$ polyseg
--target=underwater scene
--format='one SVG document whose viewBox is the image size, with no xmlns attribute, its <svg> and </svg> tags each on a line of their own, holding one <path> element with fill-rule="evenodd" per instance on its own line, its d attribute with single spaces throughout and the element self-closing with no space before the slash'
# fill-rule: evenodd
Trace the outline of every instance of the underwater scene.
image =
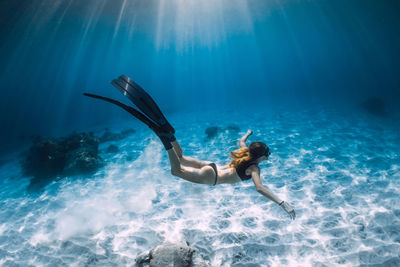
<svg viewBox="0 0 400 267">
<path fill-rule="evenodd" d="M 0 2 L 0 136 L 0 266 L 278 266 L 400 266 L 400 16 L 400 2 L 390 0 L 119 0 L 6 0 Z"/>
</svg>

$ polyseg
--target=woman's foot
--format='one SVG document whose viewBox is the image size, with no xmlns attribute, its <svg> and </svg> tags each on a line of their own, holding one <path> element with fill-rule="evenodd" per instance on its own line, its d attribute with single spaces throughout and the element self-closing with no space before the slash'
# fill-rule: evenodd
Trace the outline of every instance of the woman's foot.
<svg viewBox="0 0 400 267">
<path fill-rule="evenodd" d="M 176 140 L 176 139 L 173 133 L 169 132 L 165 132 L 160 126 L 159 128 L 155 129 L 154 130 L 157 135 L 160 139 L 164 146 L 166 150 L 171 150 L 169 149 L 173 148 L 172 142 L 175 142 Z"/>
</svg>

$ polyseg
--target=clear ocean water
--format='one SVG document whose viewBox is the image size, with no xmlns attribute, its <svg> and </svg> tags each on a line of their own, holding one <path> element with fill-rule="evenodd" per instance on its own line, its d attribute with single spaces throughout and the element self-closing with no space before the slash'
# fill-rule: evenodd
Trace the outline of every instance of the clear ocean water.
<svg viewBox="0 0 400 267">
<path fill-rule="evenodd" d="M 399 5 L 397 1 L 349 0 L 328 1 L 324 0 L 301 1 L 181 0 L 166 1 L 117 0 L 18 0 L 0 2 L 0 211 L 0 266 L 134 266 L 137 255 L 166 241 L 186 241 L 212 266 L 400 266 L 400 110 L 400 37 Z M 130 103 L 108 83 L 121 74 L 129 75 L 152 95 L 176 130 L 176 136 L 186 155 L 224 165 L 230 161 L 229 152 L 238 148 L 238 140 L 249 128 L 255 132 L 248 141 L 265 141 L 273 152 L 269 160 L 261 164 L 261 178 L 265 186 L 294 207 L 298 217 L 294 221 L 278 206 L 258 193 L 251 181 L 230 185 L 209 186 L 190 183 L 171 175 L 167 154 L 154 133 L 123 110 L 82 96 L 83 92 L 96 93 Z M 66 136 L 75 131 L 102 134 L 106 127 L 115 132 L 133 128 L 136 132 L 121 140 L 101 143 L 99 152 L 106 164 L 92 175 L 77 175 L 52 180 L 43 187 L 31 189 L 31 178 L 22 174 L 20 153 L 30 148 L 32 136 L 55 137 Z M 361 103 L 369 98 L 379 99 L 385 110 L 383 115 L 361 107 Z M 219 126 L 221 130 L 214 138 L 206 138 L 206 128 Z M 117 153 L 106 152 L 111 143 L 120 149 Z M 229 126 L 239 127 L 239 131 L 225 129 Z"/>
</svg>

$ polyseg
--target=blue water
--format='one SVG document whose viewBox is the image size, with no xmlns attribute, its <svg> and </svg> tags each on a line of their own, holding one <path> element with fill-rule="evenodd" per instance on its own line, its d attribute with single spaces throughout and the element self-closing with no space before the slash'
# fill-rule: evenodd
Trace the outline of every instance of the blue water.
<svg viewBox="0 0 400 267">
<path fill-rule="evenodd" d="M 400 100 L 400 21 L 398 17 L 399 5 L 396 1 L 355 0 L 273 1 L 210 0 L 196 1 L 89 0 L 84 2 L 75 0 L 17 0 L 0 2 L 0 87 L 2 91 L 0 121 L 5 131 L 0 131 L 0 153 L 17 148 L 22 143 L 28 145 L 30 135 L 62 135 L 73 130 L 116 121 L 129 115 L 88 100 L 81 95 L 86 90 L 117 98 L 121 96 L 108 82 L 122 74 L 130 76 L 154 96 L 165 112 L 201 111 L 216 109 L 245 109 L 251 111 L 255 106 L 273 110 L 275 105 L 286 108 L 295 105 L 314 105 L 355 106 L 367 97 L 380 96 L 390 105 L 397 107 Z"/>
<path fill-rule="evenodd" d="M 400 109 L 400 33 L 399 5 L 397 1 L 349 0 L 278 1 L 204 0 L 143 1 L 109 0 L 18 0 L 0 2 L 0 207 L 0 266 L 132 266 L 137 255 L 166 241 L 188 241 L 211 266 L 400 266 Z M 121 109 L 82 96 L 83 92 L 97 93 L 129 103 L 108 82 L 122 74 L 127 74 L 150 92 L 176 130 L 176 136 L 186 155 L 224 165 L 230 161 L 229 152 L 238 148 L 238 139 L 249 129 L 255 131 L 249 141 L 265 141 L 272 151 L 270 159 L 260 165 L 263 184 L 295 208 L 298 217 L 293 222 L 281 208 L 258 193 L 251 181 L 230 185 L 209 186 L 190 183 L 171 175 L 167 155 L 155 134 Z M 21 153 L 30 147 L 32 135 L 65 136 L 74 131 L 91 131 L 100 136 L 106 127 L 116 132 L 132 128 L 137 131 L 126 139 L 100 144 L 100 155 L 107 163 L 93 175 L 66 177 L 33 191 L 30 185 L 31 177 L 23 176 L 20 165 Z M 379 97 L 386 104 L 386 116 L 376 116 L 359 107 L 367 97 Z M 221 131 L 215 138 L 206 139 L 206 127 L 237 125 L 241 131 Z M 110 143 L 119 147 L 119 153 L 106 153 Z"/>
</svg>

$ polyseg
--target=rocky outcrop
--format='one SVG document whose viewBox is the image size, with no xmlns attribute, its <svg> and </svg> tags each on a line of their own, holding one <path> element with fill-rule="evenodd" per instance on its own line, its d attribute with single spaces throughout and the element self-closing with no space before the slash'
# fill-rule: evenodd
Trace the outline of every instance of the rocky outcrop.
<svg viewBox="0 0 400 267">
<path fill-rule="evenodd" d="M 174 243 L 166 242 L 149 251 L 144 253 L 140 255 L 136 258 L 136 266 L 147 267 L 206 267 L 210 265 L 200 258 L 194 256 L 195 249 L 189 247 L 188 243 Z"/>
<path fill-rule="evenodd" d="M 21 163 L 23 175 L 33 177 L 28 189 L 38 189 L 43 187 L 55 179 L 58 180 L 66 176 L 91 174 L 97 171 L 100 167 L 104 166 L 104 161 L 99 155 L 98 145 L 102 142 L 117 141 L 125 138 L 136 132 L 132 129 L 124 130 L 118 133 L 111 132 L 108 128 L 97 138 L 92 132 L 88 133 L 74 133 L 66 137 L 52 138 L 43 138 L 37 135 L 33 139 L 33 143 L 29 150 L 23 153 Z M 116 145 L 110 144 L 105 151 L 107 153 L 118 153 L 119 149 Z"/>
<path fill-rule="evenodd" d="M 54 177 L 60 178 L 68 175 L 85 174 L 89 174 L 94 172 L 104 164 L 103 160 L 98 154 L 99 139 L 92 133 L 75 133 L 66 137 L 43 139 L 37 137 L 29 150 L 25 154 L 21 162 L 22 169 L 24 176 L 32 176 L 35 178 L 31 182 L 36 182 Z"/>
</svg>

